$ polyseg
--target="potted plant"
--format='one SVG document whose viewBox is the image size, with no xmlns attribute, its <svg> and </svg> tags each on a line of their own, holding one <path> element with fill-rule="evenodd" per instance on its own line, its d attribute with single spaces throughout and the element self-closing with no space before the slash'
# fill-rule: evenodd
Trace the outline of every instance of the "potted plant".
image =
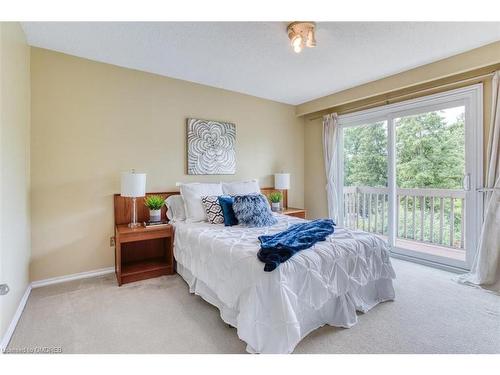
<svg viewBox="0 0 500 375">
<path fill-rule="evenodd" d="M 269 199 L 271 202 L 271 208 L 273 212 L 276 212 L 280 211 L 280 205 L 282 198 L 282 193 L 278 191 L 274 191 L 269 194 Z"/>
<path fill-rule="evenodd" d="M 160 196 L 156 195 L 152 195 L 148 196 L 144 199 L 145 203 L 145 205 L 149 208 L 150 212 L 150 221 L 153 222 L 160 221 L 161 219 L 161 209 L 164 204 L 164 198 Z"/>
</svg>

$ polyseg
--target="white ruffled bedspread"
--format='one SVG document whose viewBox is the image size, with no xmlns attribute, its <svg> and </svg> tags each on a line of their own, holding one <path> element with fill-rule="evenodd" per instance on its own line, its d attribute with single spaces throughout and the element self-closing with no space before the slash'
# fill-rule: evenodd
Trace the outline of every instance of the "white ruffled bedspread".
<svg viewBox="0 0 500 375">
<path fill-rule="evenodd" d="M 326 324 L 348 328 L 357 323 L 356 310 L 365 312 L 380 302 L 395 299 L 392 281 L 395 277 L 385 242 L 375 235 L 360 231 L 338 229 L 326 240 L 296 254 L 272 272 L 263 272 L 264 264 L 258 260 L 257 253 L 260 248 L 258 236 L 277 233 L 304 220 L 277 214 L 278 223 L 271 227 L 262 228 L 228 227 L 206 223 L 175 223 L 175 240 L 174 253 L 177 263 L 177 271 L 188 283 L 191 291 L 219 308 L 223 321 L 237 328 L 238 336 L 247 343 L 247 351 L 254 353 L 290 353 L 304 336 L 313 330 Z"/>
</svg>

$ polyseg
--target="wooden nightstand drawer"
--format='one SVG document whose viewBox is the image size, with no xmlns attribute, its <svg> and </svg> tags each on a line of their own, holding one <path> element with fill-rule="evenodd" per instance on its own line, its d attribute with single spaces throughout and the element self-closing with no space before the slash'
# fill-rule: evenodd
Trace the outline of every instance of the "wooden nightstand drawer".
<svg viewBox="0 0 500 375">
<path fill-rule="evenodd" d="M 121 228 L 119 232 L 120 242 L 122 243 L 147 240 L 161 238 L 169 237 L 173 235 L 173 229 L 171 225 L 161 226 L 150 228 L 141 227 L 135 228 L 130 228 L 126 225 L 124 226 L 120 226 Z"/>
</svg>

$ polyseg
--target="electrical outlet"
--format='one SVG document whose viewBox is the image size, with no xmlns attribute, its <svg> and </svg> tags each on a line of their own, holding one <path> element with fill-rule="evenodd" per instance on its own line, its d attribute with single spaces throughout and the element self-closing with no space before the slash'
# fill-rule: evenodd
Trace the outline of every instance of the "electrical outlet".
<svg viewBox="0 0 500 375">
<path fill-rule="evenodd" d="M 116 237 L 112 236 L 110 238 L 110 247 L 114 247 L 115 245 L 115 238 Z"/>
</svg>

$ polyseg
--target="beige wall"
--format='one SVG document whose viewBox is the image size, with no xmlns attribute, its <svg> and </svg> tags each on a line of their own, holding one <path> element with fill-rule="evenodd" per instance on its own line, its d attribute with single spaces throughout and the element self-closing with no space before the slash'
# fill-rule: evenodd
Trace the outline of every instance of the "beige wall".
<svg viewBox="0 0 500 375">
<path fill-rule="evenodd" d="M 109 245 L 109 239 L 113 234 L 113 205 L 112 194 L 119 192 L 119 172 L 133 168 L 147 173 L 147 191 L 176 191 L 176 181 L 211 181 L 259 178 L 262 186 L 273 186 L 272 173 L 282 170 L 289 171 L 291 175 L 290 205 L 303 206 L 304 167 L 304 133 L 303 120 L 295 117 L 295 107 L 228 91 L 91 61 L 41 49 L 31 48 L 32 108 L 31 158 L 32 164 L 32 244 L 31 279 L 36 280 L 113 266 L 113 249 Z M 186 176 L 186 118 L 190 116 L 235 122 L 237 129 L 237 174 L 233 176 Z"/>
<path fill-rule="evenodd" d="M 469 67 L 480 68 L 485 71 L 489 71 L 493 69 L 482 69 L 488 65 L 498 69 L 500 62 L 500 41 L 490 45 L 395 75 L 322 98 L 297 107 L 297 113 L 308 113 L 305 117 L 305 128 L 304 140 L 305 148 L 305 162 L 304 166 L 305 172 L 304 198 L 305 206 L 308 210 L 309 218 L 325 217 L 327 213 L 327 206 L 325 186 L 326 182 L 322 150 L 322 124 L 321 115 L 329 104 L 335 104 L 325 112 L 335 112 L 343 109 L 345 103 L 378 96 L 385 90 L 392 92 L 425 83 L 430 87 L 435 83 L 440 82 L 445 74 L 451 77 L 444 82 L 454 82 L 454 75 L 459 79 L 470 74 L 464 74 L 464 68 Z M 491 112 L 491 78 L 483 78 L 476 81 L 483 83 L 483 117 L 484 149 L 483 156 L 485 159 Z M 447 90 L 454 87 L 448 87 L 437 91 Z M 478 82 L 471 81 L 465 84 L 473 84 Z M 317 109 L 321 112 L 308 112 Z"/>
<path fill-rule="evenodd" d="M 0 338 L 4 335 L 10 322 L 29 283 L 30 232 L 30 211 L 29 198 L 30 176 L 30 138 L 29 134 L 30 124 L 30 53 L 23 31 L 18 23 L 0 23 L 0 198 L 0 283 L 7 283 L 11 291 L 6 295 L 0 297 Z"/>
</svg>

